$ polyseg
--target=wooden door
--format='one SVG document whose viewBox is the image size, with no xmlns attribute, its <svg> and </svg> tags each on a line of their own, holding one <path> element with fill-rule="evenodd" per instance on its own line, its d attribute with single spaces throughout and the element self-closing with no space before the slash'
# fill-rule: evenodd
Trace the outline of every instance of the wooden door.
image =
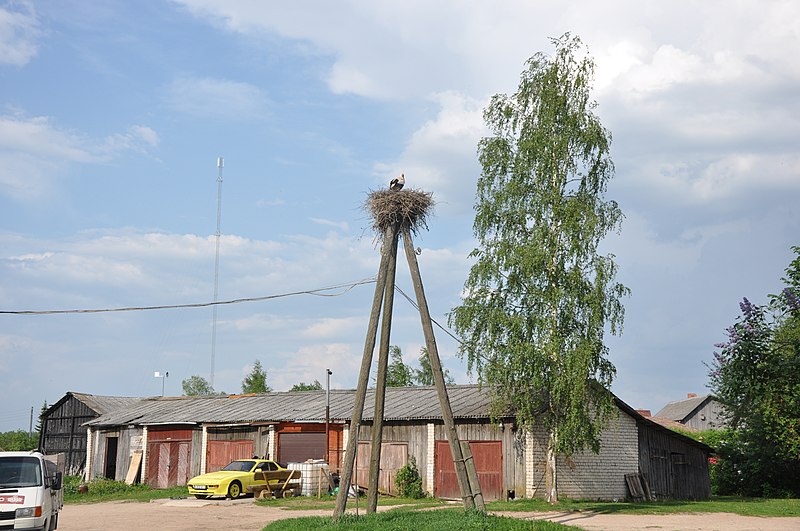
<svg viewBox="0 0 800 531">
<path fill-rule="evenodd" d="M 231 462 L 237 459 L 248 459 L 253 457 L 254 449 L 254 444 L 252 440 L 235 440 L 231 441 L 225 440 L 209 441 L 206 454 L 206 473 L 218 471 Z"/>
<path fill-rule="evenodd" d="M 395 481 L 398 471 L 408 463 L 408 443 L 387 442 L 381 444 L 381 454 L 378 484 L 379 492 L 397 495 L 398 491 Z M 371 453 L 371 442 L 358 442 L 356 476 L 359 486 L 366 486 L 368 482 Z"/>
<path fill-rule="evenodd" d="M 488 501 L 504 499 L 503 490 L 502 461 L 502 441 L 470 441 L 470 448 L 484 499 Z M 439 498 L 452 499 L 461 499 L 461 494 L 448 441 L 439 439 L 435 442 L 434 471 L 434 496 Z"/>
</svg>

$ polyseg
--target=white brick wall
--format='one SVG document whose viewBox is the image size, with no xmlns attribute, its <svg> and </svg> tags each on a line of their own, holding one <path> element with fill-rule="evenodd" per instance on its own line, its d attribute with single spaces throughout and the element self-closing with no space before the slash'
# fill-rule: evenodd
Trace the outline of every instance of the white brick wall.
<svg viewBox="0 0 800 531">
<path fill-rule="evenodd" d="M 434 496 L 434 490 L 435 468 L 434 470 L 435 462 L 435 425 L 432 423 L 427 423 L 427 446 L 426 473 L 424 489 L 430 496 Z"/>
<path fill-rule="evenodd" d="M 589 449 L 574 455 L 570 459 L 559 456 L 557 461 L 558 491 L 560 497 L 579 499 L 600 499 L 605 500 L 624 499 L 627 493 L 624 475 L 638 472 L 638 432 L 635 420 L 621 411 L 617 420 L 612 420 L 607 428 L 601 433 L 601 451 L 596 455 Z M 544 478 L 547 434 L 543 430 L 535 428 L 528 436 L 525 453 L 526 465 L 526 497 L 542 496 L 544 492 Z"/>
</svg>

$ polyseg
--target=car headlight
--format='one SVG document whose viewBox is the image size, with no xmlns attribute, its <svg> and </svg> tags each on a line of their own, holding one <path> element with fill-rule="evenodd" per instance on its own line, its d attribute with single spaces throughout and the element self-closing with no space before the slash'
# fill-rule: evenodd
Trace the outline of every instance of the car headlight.
<svg viewBox="0 0 800 531">
<path fill-rule="evenodd" d="M 16 509 L 15 514 L 15 518 L 19 518 L 40 517 L 42 514 L 42 506 L 36 506 L 34 507 L 28 507 L 20 508 Z"/>
</svg>

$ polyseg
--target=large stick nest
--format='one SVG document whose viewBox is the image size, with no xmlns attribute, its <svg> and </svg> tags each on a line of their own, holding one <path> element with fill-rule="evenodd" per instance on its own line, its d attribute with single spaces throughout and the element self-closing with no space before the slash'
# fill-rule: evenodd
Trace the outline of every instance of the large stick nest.
<svg viewBox="0 0 800 531">
<path fill-rule="evenodd" d="M 372 228 L 379 234 L 384 234 L 389 228 L 397 226 L 398 229 L 408 228 L 415 234 L 422 228 L 427 229 L 427 219 L 430 214 L 435 203 L 431 193 L 410 189 L 397 191 L 389 190 L 371 191 L 365 203 L 365 208 L 373 218 Z"/>
</svg>

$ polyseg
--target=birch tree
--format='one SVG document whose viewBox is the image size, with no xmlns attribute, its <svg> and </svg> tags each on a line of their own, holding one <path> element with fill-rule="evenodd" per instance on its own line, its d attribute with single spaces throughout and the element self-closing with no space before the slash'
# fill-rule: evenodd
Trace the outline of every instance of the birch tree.
<svg viewBox="0 0 800 531">
<path fill-rule="evenodd" d="M 541 427 L 547 434 L 546 498 L 553 504 L 558 500 L 556 455 L 570 455 L 587 447 L 599 452 L 601 431 L 614 414 L 613 398 L 608 390 L 615 374 L 604 340 L 605 333 L 619 334 L 625 314 L 621 300 L 629 290 L 615 280 L 617 269 L 613 254 L 602 255 L 597 247 L 610 230 L 618 230 L 623 214 L 615 201 L 604 199 L 614 168 L 609 151 L 611 136 L 593 112 L 597 104 L 589 98 L 595 65 L 579 39 L 568 34 L 553 40 L 555 52 L 551 57 L 539 52 L 528 60 L 515 95 L 495 94 L 483 115 L 491 134 L 479 142 L 478 153 L 482 171 L 477 188 L 474 227 L 479 246 L 470 254 L 474 261 L 466 281 L 462 304 L 451 311 L 450 323 L 465 340 L 460 351 L 468 360 L 468 368 L 492 391 L 492 414 L 513 413 L 524 428 Z"/>
</svg>

